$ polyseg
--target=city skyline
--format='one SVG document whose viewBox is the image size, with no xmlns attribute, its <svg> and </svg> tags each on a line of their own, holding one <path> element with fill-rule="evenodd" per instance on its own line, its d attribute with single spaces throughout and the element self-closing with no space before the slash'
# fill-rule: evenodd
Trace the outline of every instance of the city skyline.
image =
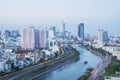
<svg viewBox="0 0 120 80">
<path fill-rule="evenodd" d="M 110 34 L 114 35 L 116 34 L 120 35 L 119 31 L 118 29 L 120 25 L 119 20 L 120 22 L 120 9 L 119 5 L 120 1 L 118 0 L 115 1 L 111 0 L 105 0 L 107 1 L 101 0 L 98 1 L 94 0 L 89 1 L 81 0 L 70 1 L 66 0 L 56 0 L 58 1 L 52 0 L 49 1 L 45 0 L 44 1 L 38 0 L 35 1 L 29 0 L 30 1 L 26 0 L 27 1 L 21 0 L 20 1 L 12 0 L 2 1 L 4 0 L 0 1 L 0 12 L 1 10 L 0 17 L 0 27 L 21 27 L 22 24 L 22 27 L 27 26 L 27 27 L 34 26 L 38 25 L 36 26 L 50 27 L 55 25 L 55 26 L 59 27 L 61 26 L 61 22 L 62 18 L 65 22 L 66 24 L 66 29 L 70 29 L 71 33 L 73 29 L 74 26 L 74 30 L 73 34 L 78 34 L 74 32 L 77 31 L 77 25 L 80 23 L 84 23 L 85 25 L 85 33 L 88 33 L 95 34 L 91 32 L 97 32 L 97 29 L 103 28 L 102 29 L 110 31 Z M 92 30 L 91 28 L 92 26 Z"/>
<path fill-rule="evenodd" d="M 19 80 L 17 79 L 24 80 L 67 80 L 107 80 L 116 79 L 120 80 L 120 29 L 119 31 L 120 23 L 120 0 L 62 0 L 0 0 L 0 80 Z"/>
</svg>

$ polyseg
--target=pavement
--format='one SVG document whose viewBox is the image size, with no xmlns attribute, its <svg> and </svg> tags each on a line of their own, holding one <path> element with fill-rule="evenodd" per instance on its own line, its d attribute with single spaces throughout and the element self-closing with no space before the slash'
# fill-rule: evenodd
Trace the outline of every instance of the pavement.
<svg viewBox="0 0 120 80">
<path fill-rule="evenodd" d="M 89 76 L 88 80 L 100 80 L 98 79 L 99 77 L 99 76 L 103 75 L 105 71 L 105 69 L 108 65 L 109 63 L 110 65 L 111 59 L 112 58 L 108 53 L 105 58 L 103 58 L 102 62 L 99 63 L 96 69 L 93 70 L 90 77 Z"/>
</svg>

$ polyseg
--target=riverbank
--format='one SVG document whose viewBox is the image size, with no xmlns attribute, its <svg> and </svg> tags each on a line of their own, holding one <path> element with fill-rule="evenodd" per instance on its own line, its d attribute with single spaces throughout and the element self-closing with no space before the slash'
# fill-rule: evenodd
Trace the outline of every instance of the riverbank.
<svg viewBox="0 0 120 80">
<path fill-rule="evenodd" d="M 65 65 L 75 61 L 79 60 L 79 57 L 77 57 L 70 60 L 66 60 L 68 61 L 62 63 L 62 62 L 53 66 L 52 65 L 48 65 L 52 67 L 48 68 L 46 68 L 45 72 L 43 72 L 40 74 L 31 78 L 30 79 L 33 80 L 39 80 L 37 79 L 41 80 L 44 76 L 45 78 L 45 75 L 53 71 L 54 70 L 55 70 Z M 29 80 L 29 79 L 28 79 L 28 80 Z"/>
<path fill-rule="evenodd" d="M 31 71 L 26 72 L 24 71 L 21 72 L 20 75 L 16 75 L 18 74 L 15 75 L 15 74 L 11 76 L 11 77 L 2 78 L 2 80 L 10 79 L 15 80 L 22 80 L 20 79 L 24 80 L 28 80 L 35 79 L 37 77 L 41 77 L 43 75 L 48 73 L 49 72 L 53 71 L 53 70 L 58 68 L 66 64 L 75 60 L 79 59 L 78 55 L 79 57 L 79 52 L 73 48 L 71 47 L 68 48 L 70 49 L 72 53 L 65 55 L 61 55 L 61 57 L 58 57 L 52 60 L 51 60 L 44 64 L 38 66 L 36 67 L 38 68 L 34 67 L 32 67 L 37 69 L 35 69 Z"/>
<path fill-rule="evenodd" d="M 106 54 L 104 55 L 102 55 L 102 52 L 101 52 L 96 49 L 94 49 L 89 46 L 80 45 L 80 47 L 81 47 L 88 50 L 89 51 L 94 54 L 101 57 L 102 61 L 104 60 Z M 90 74 L 85 74 L 88 73 L 88 71 L 86 71 L 86 73 L 78 78 L 78 80 L 85 80 L 83 79 L 89 80 L 89 78 L 92 74 L 91 73 L 95 71 L 96 71 L 97 67 L 99 67 L 99 65 L 103 62 L 99 62 L 96 68 L 92 70 L 89 71 L 89 73 Z"/>
<path fill-rule="evenodd" d="M 96 50 L 94 50 L 90 48 L 80 45 L 80 47 L 81 47 L 88 50 L 89 51 L 94 54 L 101 57 L 103 60 L 104 56 L 100 54 L 102 53 Z"/>
<path fill-rule="evenodd" d="M 91 67 L 95 68 L 97 65 L 102 59 L 98 56 L 97 56 L 94 54 L 93 54 L 89 51 L 83 48 L 79 47 L 79 45 L 73 45 L 75 44 L 71 45 L 78 51 L 80 52 L 80 56 L 79 54 L 80 59 L 76 61 L 71 62 L 66 65 L 63 66 L 47 74 L 43 75 L 43 78 L 38 79 L 40 78 L 35 79 L 38 80 L 76 80 L 80 77 L 78 76 L 82 76 L 85 72 L 87 68 Z M 86 64 L 84 64 L 84 61 L 88 61 L 88 63 Z M 95 63 L 97 64 L 94 64 Z"/>
<path fill-rule="evenodd" d="M 92 71 L 93 71 L 93 68 L 87 68 L 85 74 L 78 78 L 78 80 L 87 80 L 89 76 L 90 76 Z"/>
<path fill-rule="evenodd" d="M 79 53 L 73 48 L 71 48 L 72 53 L 68 55 L 64 56 L 60 59 L 55 61 L 52 61 L 44 66 L 44 67 L 37 69 L 27 74 L 17 77 L 15 80 L 23 79 L 28 80 L 38 80 L 38 77 L 40 80 L 43 76 L 44 78 L 44 75 L 49 73 L 54 70 L 67 64 L 71 62 L 79 59 L 78 55 L 79 57 Z"/>
</svg>

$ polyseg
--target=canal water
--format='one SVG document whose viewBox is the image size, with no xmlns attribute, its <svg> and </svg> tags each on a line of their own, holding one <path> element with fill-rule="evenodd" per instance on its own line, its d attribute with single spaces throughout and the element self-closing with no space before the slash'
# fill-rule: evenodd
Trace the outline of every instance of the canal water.
<svg viewBox="0 0 120 80">
<path fill-rule="evenodd" d="M 100 61 L 102 60 L 101 57 L 98 56 L 94 54 L 89 51 L 85 50 L 87 49 L 82 48 L 77 45 L 73 45 L 73 47 L 77 49 L 80 53 L 82 55 L 78 56 L 81 58 L 77 61 L 75 61 L 71 63 L 67 64 L 66 65 L 51 72 L 46 75 L 45 74 L 43 78 L 42 76 L 42 79 L 37 79 L 40 80 L 76 80 L 85 73 L 85 70 L 90 67 L 95 68 Z M 84 61 L 88 61 L 88 64 L 84 64 Z"/>
</svg>

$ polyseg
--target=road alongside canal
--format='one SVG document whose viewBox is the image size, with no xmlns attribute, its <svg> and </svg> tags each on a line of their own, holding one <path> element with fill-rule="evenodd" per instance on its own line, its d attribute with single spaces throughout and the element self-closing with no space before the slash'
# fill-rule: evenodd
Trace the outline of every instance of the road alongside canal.
<svg viewBox="0 0 120 80">
<path fill-rule="evenodd" d="M 36 79 L 38 80 L 76 80 L 85 73 L 86 69 L 90 67 L 95 68 L 97 67 L 98 63 L 102 61 L 101 57 L 94 54 L 89 51 L 85 50 L 87 49 L 82 48 L 77 45 L 73 45 L 73 47 L 77 49 L 80 53 L 82 55 L 78 56 L 80 57 L 80 60 L 72 62 L 73 63 L 66 64 L 66 65 L 55 70 L 45 75 L 41 78 Z M 88 61 L 88 65 L 87 63 L 85 66 L 84 61 Z"/>
</svg>

